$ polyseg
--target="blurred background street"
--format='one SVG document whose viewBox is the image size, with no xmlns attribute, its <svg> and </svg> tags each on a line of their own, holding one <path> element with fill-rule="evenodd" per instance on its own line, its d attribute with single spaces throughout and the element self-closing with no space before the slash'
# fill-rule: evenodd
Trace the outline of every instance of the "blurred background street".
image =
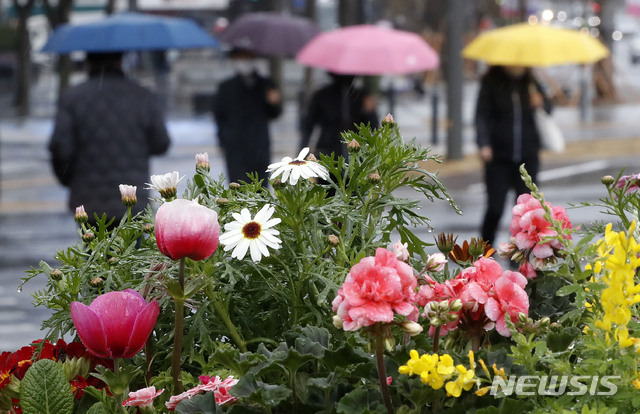
<svg viewBox="0 0 640 414">
<path fill-rule="evenodd" d="M 24 115 L 16 104 L 15 72 L 0 79 L 0 351 L 14 350 L 41 336 L 40 325 L 48 310 L 33 307 L 31 293 L 43 287 L 45 279 L 29 281 L 19 292 L 18 286 L 25 270 L 37 266 L 41 259 L 53 264 L 55 252 L 77 242 L 76 226 L 66 206 L 67 190 L 58 184 L 51 170 L 47 143 L 53 127 L 59 83 L 56 59 L 34 52 L 35 64 L 29 95 L 28 113 Z M 608 36 L 615 36 L 611 46 L 611 84 L 599 83 L 597 73 L 572 65 L 542 69 L 538 73 L 561 95 L 553 115 L 565 135 L 567 150 L 561 154 L 543 153 L 539 185 L 548 201 L 565 207 L 583 201 L 595 202 L 606 193 L 599 179 L 606 174 L 616 176 L 622 168 L 628 173 L 637 173 L 640 150 L 640 59 L 640 19 L 629 13 L 637 2 L 611 1 L 616 4 L 615 25 Z M 478 237 L 485 199 L 481 164 L 475 155 L 473 117 L 482 65 L 467 65 L 462 83 L 461 116 L 459 147 L 452 150 L 446 73 L 427 73 L 424 77 L 408 76 L 376 76 L 378 115 L 393 113 L 405 140 L 415 139 L 417 144 L 431 147 L 433 152 L 442 156 L 443 164 L 428 166 L 431 171 L 438 171 L 453 199 L 464 212 L 459 216 L 443 201 L 431 202 L 420 200 L 421 208 L 430 219 L 433 229 L 421 228 L 416 232 L 429 242 L 440 232 L 458 233 L 458 241 Z M 171 71 L 160 84 L 142 53 L 130 64 L 129 75 L 158 93 L 165 102 L 167 124 L 173 145 L 165 156 L 152 158 L 152 175 L 178 170 L 181 176 L 192 176 L 195 166 L 194 153 L 209 152 L 212 176 L 216 177 L 225 172 L 224 158 L 218 145 L 215 125 L 207 104 L 217 85 L 233 71 L 220 50 L 193 50 L 170 54 Z M 281 86 L 285 103 L 283 115 L 271 124 L 273 161 L 298 154 L 300 101 L 310 83 L 315 88 L 327 81 L 323 70 L 307 71 L 292 58 L 281 60 Z M 590 1 L 559 1 L 524 1 L 526 13 L 541 18 L 545 10 L 552 10 L 557 20 L 564 11 L 567 26 L 578 15 L 592 14 L 599 3 Z M 225 17 L 249 11 L 261 1 L 203 0 L 207 11 L 198 19 L 214 33 Z M 317 1 L 316 19 L 324 31 L 338 26 L 339 1 Z M 569 209 L 569 216 L 575 224 L 607 219 L 595 208 Z M 353 3 L 366 4 L 361 22 L 371 18 L 376 5 L 388 2 L 354 0 Z M 48 34 L 33 28 L 32 44 L 35 51 L 42 46 Z M 501 223 L 498 241 L 507 241 L 510 214 L 505 214 Z M 523 1 L 503 1 L 502 13 L 517 12 Z M 304 9 L 306 1 L 281 2 L 292 12 Z M 70 83 L 75 84 L 85 78 L 81 70 L 71 71 Z M 387 12 L 392 13 L 407 2 L 389 0 Z M 265 58 L 261 70 L 266 74 L 275 67 Z M 428 6 L 444 8 L 443 2 L 423 1 Z M 45 25 L 44 17 L 40 14 L 32 26 Z M 385 16 L 401 22 L 407 15 Z M 199 14 L 192 10 L 182 14 L 191 17 Z M 401 196 L 416 197 L 411 193 L 399 192 Z M 394 93 L 391 101 L 388 92 L 392 85 Z M 0 4 L 6 14 L 7 5 Z M 430 39 L 438 38 L 432 31 Z M 181 182 L 179 193 L 185 188 Z"/>
</svg>

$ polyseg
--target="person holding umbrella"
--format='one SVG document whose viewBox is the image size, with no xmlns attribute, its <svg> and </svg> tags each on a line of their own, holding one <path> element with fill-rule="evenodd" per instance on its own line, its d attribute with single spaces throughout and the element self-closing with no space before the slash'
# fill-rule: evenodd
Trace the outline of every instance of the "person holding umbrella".
<svg viewBox="0 0 640 414">
<path fill-rule="evenodd" d="M 149 180 L 149 163 L 151 155 L 159 155 L 166 152 L 170 143 L 160 102 L 151 92 L 126 78 L 121 68 L 123 54 L 119 52 L 87 53 L 88 80 L 64 91 L 59 100 L 53 133 L 48 143 L 53 169 L 59 181 L 70 189 L 69 208 L 73 211 L 82 204 L 88 214 L 90 223 L 95 225 L 94 212 L 100 216 L 105 212 L 109 218 L 121 217 L 126 212 L 119 190 L 119 184 L 137 186 L 137 199 L 146 200 L 144 186 Z M 142 201 L 133 207 L 134 214 L 147 207 Z"/>
<path fill-rule="evenodd" d="M 271 152 L 269 122 L 281 115 L 282 107 L 280 94 L 272 81 L 260 75 L 255 66 L 255 54 L 248 50 L 236 48 L 229 53 L 235 74 L 221 83 L 214 98 L 213 111 L 217 127 L 219 142 L 224 151 L 229 182 L 247 180 L 247 173 L 257 173 L 259 179 L 267 181 L 266 169 L 271 162 Z"/>
<path fill-rule="evenodd" d="M 539 154 L 541 143 L 534 119 L 534 110 L 543 106 L 546 112 L 551 113 L 551 101 L 544 95 L 542 86 L 534 77 L 531 69 L 523 66 L 503 66 L 495 65 L 490 67 L 481 80 L 475 115 L 475 127 L 479 158 L 484 162 L 484 176 L 487 194 L 486 208 L 481 229 L 482 239 L 492 244 L 496 242 L 496 232 L 503 213 L 507 196 L 510 189 L 516 190 L 516 197 L 529 191 L 520 176 L 519 168 L 523 163 L 535 183 L 539 169 Z"/>
</svg>

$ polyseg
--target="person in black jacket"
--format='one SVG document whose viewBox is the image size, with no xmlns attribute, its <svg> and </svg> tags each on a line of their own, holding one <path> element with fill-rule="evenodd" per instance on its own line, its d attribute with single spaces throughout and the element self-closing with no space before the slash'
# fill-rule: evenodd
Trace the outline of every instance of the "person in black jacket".
<svg viewBox="0 0 640 414">
<path fill-rule="evenodd" d="M 221 83 L 214 98 L 213 111 L 217 127 L 219 142 L 224 151 L 229 181 L 248 180 L 247 174 L 256 172 L 261 180 L 267 181 L 266 169 L 271 162 L 271 152 L 269 122 L 279 116 L 282 111 L 282 106 L 279 92 L 271 80 L 260 75 L 255 68 L 254 57 L 253 53 L 240 49 L 233 49 L 229 55 L 236 74 Z"/>
<path fill-rule="evenodd" d="M 487 194 L 487 204 L 481 230 L 482 239 L 492 244 L 496 242 L 496 232 L 503 213 L 508 192 L 513 188 L 517 196 L 530 191 L 520 177 L 519 168 L 523 163 L 535 183 L 539 169 L 539 152 L 541 148 L 540 138 L 534 120 L 534 110 L 543 106 L 547 113 L 551 111 L 550 101 L 545 97 L 541 85 L 534 77 L 531 69 L 519 66 L 492 66 L 482 78 L 477 103 L 475 119 L 476 136 L 480 159 L 484 162 L 484 176 Z"/>
<path fill-rule="evenodd" d="M 78 206 L 84 205 L 91 224 L 95 224 L 94 212 L 100 216 L 105 212 L 109 218 L 120 218 L 126 211 L 121 200 L 119 184 L 136 186 L 138 203 L 133 207 L 134 214 L 146 208 L 147 192 L 143 186 L 150 181 L 149 161 L 151 155 L 159 155 L 166 152 L 170 144 L 160 103 L 152 93 L 126 77 L 121 69 L 122 53 L 88 53 L 86 62 L 89 74 L 88 80 L 81 84 L 69 88 L 62 93 L 59 100 L 53 133 L 50 138 L 49 147 L 53 169 L 60 183 L 70 188 L 69 207 L 73 213 Z"/>
<path fill-rule="evenodd" d="M 300 148 L 309 147 L 315 128 L 319 126 L 319 135 L 312 152 L 328 155 L 335 154 L 336 158 L 341 155 L 347 157 L 346 146 L 342 141 L 341 132 L 354 129 L 354 124 L 369 124 L 373 128 L 378 127 L 378 118 L 375 100 L 369 92 L 354 85 L 355 76 L 330 73 L 332 82 L 316 91 L 311 98 L 307 111 L 301 122 L 301 137 Z"/>
</svg>

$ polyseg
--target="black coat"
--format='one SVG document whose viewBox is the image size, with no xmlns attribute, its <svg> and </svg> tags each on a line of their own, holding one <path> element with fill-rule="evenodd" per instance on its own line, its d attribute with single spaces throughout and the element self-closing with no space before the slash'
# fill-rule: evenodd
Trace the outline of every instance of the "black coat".
<svg viewBox="0 0 640 414">
<path fill-rule="evenodd" d="M 270 104 L 266 98 L 268 89 L 274 88 L 274 84 L 268 79 L 254 73 L 252 83 L 248 84 L 240 74 L 221 82 L 214 98 L 213 110 L 218 132 L 219 143 L 224 148 L 227 165 L 229 181 L 247 180 L 247 173 L 257 172 L 261 178 L 265 178 L 265 172 L 271 161 L 269 122 L 280 115 L 282 111 L 282 104 Z"/>
<path fill-rule="evenodd" d="M 537 160 L 541 145 L 539 135 L 534 120 L 534 110 L 530 105 L 529 87 L 532 85 L 542 93 L 541 85 L 531 76 L 529 71 L 521 78 L 514 78 L 508 75 L 501 66 L 493 66 L 481 79 L 480 90 L 477 102 L 475 121 L 478 147 L 491 146 L 493 153 L 493 161 L 502 162 L 506 161 L 518 163 L 528 160 Z M 551 111 L 550 102 L 545 98 L 545 110 Z"/>
<path fill-rule="evenodd" d="M 302 121 L 300 147 L 302 148 L 310 146 L 313 133 L 316 127 L 320 129 L 318 139 L 312 150 L 317 153 L 329 155 L 334 152 L 336 156 L 345 155 L 345 146 L 342 142 L 341 132 L 354 129 L 354 124 L 359 125 L 360 123 L 369 124 L 373 128 L 378 126 L 378 117 L 375 111 L 367 112 L 363 111 L 363 99 L 368 95 L 367 91 L 352 86 L 348 83 L 338 82 L 333 82 L 314 93 Z"/>
<path fill-rule="evenodd" d="M 119 185 L 124 184 L 137 186 L 138 203 L 134 208 L 135 213 L 147 206 L 148 192 L 144 190 L 145 183 L 150 183 L 149 156 L 165 153 L 170 144 L 162 112 L 158 101 L 151 92 L 124 77 L 123 73 L 113 69 L 92 77 L 84 83 L 70 88 L 61 94 L 55 120 L 55 127 L 49 143 L 53 169 L 60 182 L 70 188 L 69 207 L 72 211 L 83 204 L 91 219 L 94 212 L 99 214 L 106 213 L 110 217 L 121 217 L 126 210 L 121 201 Z"/>
</svg>

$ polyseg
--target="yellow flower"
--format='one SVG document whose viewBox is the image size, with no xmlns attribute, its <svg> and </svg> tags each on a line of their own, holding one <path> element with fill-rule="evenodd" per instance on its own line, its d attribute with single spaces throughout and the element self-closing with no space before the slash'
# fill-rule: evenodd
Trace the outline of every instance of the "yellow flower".
<svg viewBox="0 0 640 414">
<path fill-rule="evenodd" d="M 491 379 L 491 376 L 485 363 L 483 359 L 479 359 L 479 362 L 483 370 L 487 376 L 487 378 Z"/>
<path fill-rule="evenodd" d="M 640 390 L 640 380 L 636 379 L 635 378 L 632 382 L 632 383 L 635 388 Z"/>
<path fill-rule="evenodd" d="M 504 379 L 508 378 L 507 377 L 505 372 L 504 367 L 503 367 L 498 370 L 497 365 L 494 363 L 492 366 L 493 370 L 495 375 L 499 375 L 500 376 Z"/>
<path fill-rule="evenodd" d="M 475 391 L 475 394 L 478 396 L 483 396 L 492 388 L 489 386 L 484 386 L 486 387 L 479 388 L 479 389 Z"/>
<path fill-rule="evenodd" d="M 470 390 L 476 382 L 474 380 L 475 374 L 473 370 L 468 370 L 462 365 L 457 365 L 455 368 L 458 373 L 456 380 L 447 382 L 445 388 L 448 394 L 456 398 L 460 396 L 463 389 L 466 390 Z"/>
<path fill-rule="evenodd" d="M 420 356 L 416 350 L 410 350 L 410 359 L 407 364 L 399 367 L 399 374 L 419 375 L 422 383 L 426 384 L 437 390 L 443 387 L 445 381 L 452 377 L 455 371 L 453 359 L 447 354 L 440 356 L 437 354 L 425 354 Z"/>
</svg>

